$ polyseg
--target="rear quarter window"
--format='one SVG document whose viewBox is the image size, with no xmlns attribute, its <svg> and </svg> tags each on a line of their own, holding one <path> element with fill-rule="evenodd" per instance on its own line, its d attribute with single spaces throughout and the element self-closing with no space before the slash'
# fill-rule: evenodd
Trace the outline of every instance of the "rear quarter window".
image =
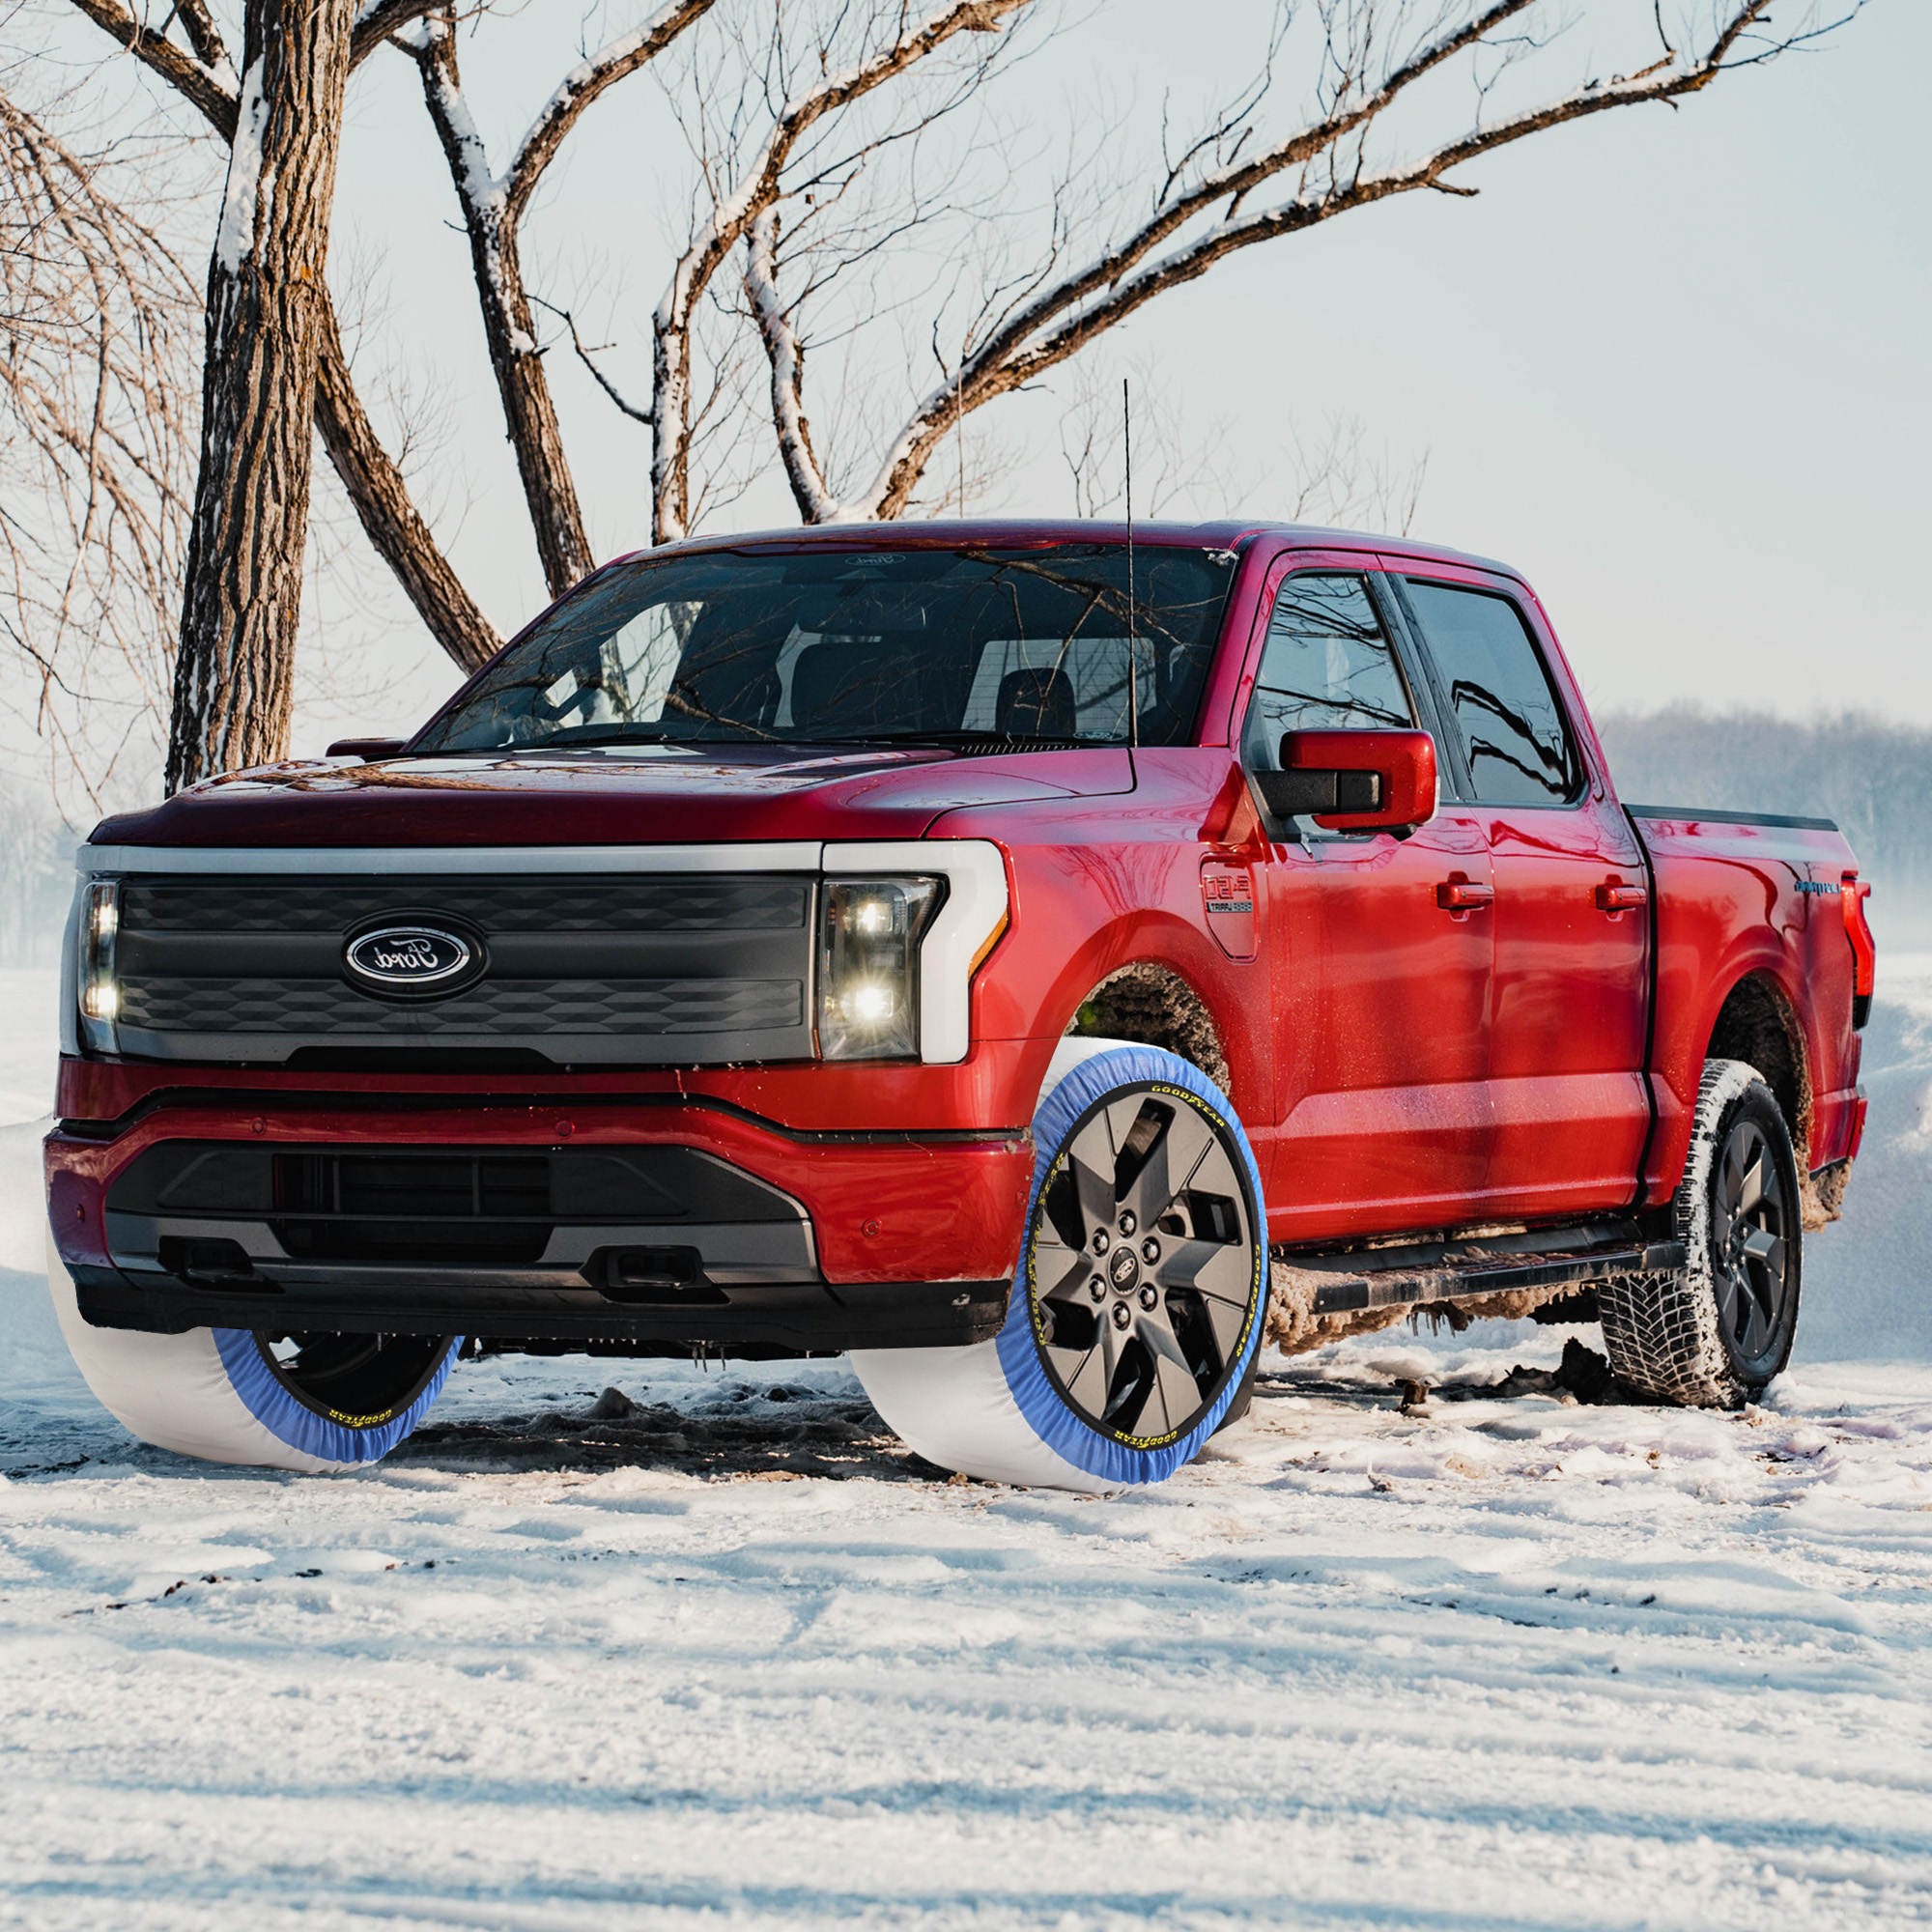
<svg viewBox="0 0 1932 1932">
<path fill-rule="evenodd" d="M 1574 801 L 1581 791 L 1582 768 L 1561 703 L 1530 632 L 1516 606 L 1502 595 L 1407 578 L 1404 586 L 1424 633 L 1470 776 L 1475 802 L 1497 804 L 1561 805 Z"/>
</svg>

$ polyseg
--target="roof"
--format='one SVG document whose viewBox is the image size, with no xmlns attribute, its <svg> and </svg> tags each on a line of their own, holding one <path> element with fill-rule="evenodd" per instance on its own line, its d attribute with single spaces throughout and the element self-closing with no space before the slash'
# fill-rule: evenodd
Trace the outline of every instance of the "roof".
<svg viewBox="0 0 1932 1932">
<path fill-rule="evenodd" d="M 713 533 L 611 559 L 781 546 L 904 549 L 972 544 L 1002 545 L 1068 542 L 1126 543 L 1129 527 L 1122 520 L 990 518 L 835 524 L 788 526 L 759 531 Z M 1131 529 L 1135 544 L 1236 550 L 1258 538 L 1284 540 L 1290 547 L 1367 549 L 1422 561 L 1449 562 L 1520 577 L 1520 573 L 1493 559 L 1406 538 L 1262 519 L 1204 522 L 1136 521 Z"/>
</svg>

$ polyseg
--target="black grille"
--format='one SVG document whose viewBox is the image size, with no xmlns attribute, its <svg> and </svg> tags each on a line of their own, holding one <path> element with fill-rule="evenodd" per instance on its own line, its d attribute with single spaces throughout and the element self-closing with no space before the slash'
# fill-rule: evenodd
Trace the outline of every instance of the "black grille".
<svg viewBox="0 0 1932 1932">
<path fill-rule="evenodd" d="M 294 1151 L 273 1156 L 274 1234 L 294 1259 L 532 1263 L 542 1255 L 550 1235 L 551 1187 L 549 1155 L 500 1152 L 397 1157 L 391 1154 Z"/>
<path fill-rule="evenodd" d="M 564 1035 L 701 1035 L 796 1027 L 803 1019 L 803 986 L 798 980 L 643 980 L 614 983 L 578 980 L 485 982 L 445 1001 L 403 1006 L 381 1002 L 341 981 L 197 979 L 154 976 L 124 982 L 121 1014 L 123 1026 L 158 1032 L 327 1037 L 348 1033 L 414 1040 L 456 1033 L 526 1037 Z"/>
<path fill-rule="evenodd" d="M 688 932 L 794 929 L 806 923 L 808 884 L 802 879 L 718 875 L 668 878 L 644 876 L 560 882 L 419 877 L 313 881 L 165 879 L 128 882 L 124 895 L 124 923 L 156 932 L 336 933 L 401 908 L 429 907 L 491 932 Z"/>
<path fill-rule="evenodd" d="M 134 877 L 124 882 L 118 958 L 121 1051 L 139 1058 L 280 1063 L 313 1050 L 525 1051 L 542 1065 L 682 1065 L 810 1057 L 811 880 L 798 875 L 704 874 L 571 877 Z M 444 998 L 386 999 L 347 978 L 342 955 L 349 938 L 385 921 L 433 923 L 441 918 L 479 941 L 486 969 Z"/>
</svg>

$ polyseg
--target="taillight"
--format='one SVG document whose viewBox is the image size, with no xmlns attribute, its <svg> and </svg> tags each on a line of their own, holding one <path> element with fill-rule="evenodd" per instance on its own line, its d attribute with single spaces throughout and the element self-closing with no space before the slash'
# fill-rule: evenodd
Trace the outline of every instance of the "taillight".
<svg viewBox="0 0 1932 1932">
<path fill-rule="evenodd" d="M 1855 1030 L 1861 1030 L 1867 1022 L 1875 984 L 1875 943 L 1865 915 L 1864 902 L 1871 891 L 1870 884 L 1859 880 L 1855 872 L 1847 872 L 1842 877 L 1840 893 L 1845 928 L 1854 955 L 1853 1021 Z"/>
</svg>

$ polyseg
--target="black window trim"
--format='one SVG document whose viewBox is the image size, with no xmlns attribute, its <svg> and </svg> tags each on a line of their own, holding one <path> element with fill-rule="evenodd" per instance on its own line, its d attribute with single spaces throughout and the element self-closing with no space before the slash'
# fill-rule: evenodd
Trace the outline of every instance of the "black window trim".
<svg viewBox="0 0 1932 1932">
<path fill-rule="evenodd" d="M 1423 643 L 1421 633 L 1391 573 L 1378 564 L 1369 572 L 1371 596 L 1375 599 L 1409 691 L 1420 727 L 1430 734 L 1437 752 L 1438 802 L 1466 803 L 1470 789 L 1462 756 L 1459 735 L 1443 726 L 1448 713 L 1436 685 L 1435 666 Z"/>
<path fill-rule="evenodd" d="M 1437 698 L 1441 716 L 1454 727 L 1455 715 L 1427 633 L 1406 594 L 1406 583 L 1412 581 L 1472 595 L 1493 597 L 1507 604 L 1518 617 L 1551 697 L 1575 769 L 1576 782 L 1572 797 L 1545 802 L 1486 800 L 1477 796 L 1472 772 L 1465 758 L 1460 725 L 1445 732 L 1437 744 L 1447 743 L 1459 776 L 1460 802 L 1491 810 L 1581 810 L 1592 802 L 1592 769 L 1579 741 L 1561 687 L 1554 677 L 1538 630 L 1513 592 L 1499 582 L 1475 583 L 1433 576 L 1425 569 L 1387 572 L 1428 668 L 1431 687 Z"/>
</svg>

